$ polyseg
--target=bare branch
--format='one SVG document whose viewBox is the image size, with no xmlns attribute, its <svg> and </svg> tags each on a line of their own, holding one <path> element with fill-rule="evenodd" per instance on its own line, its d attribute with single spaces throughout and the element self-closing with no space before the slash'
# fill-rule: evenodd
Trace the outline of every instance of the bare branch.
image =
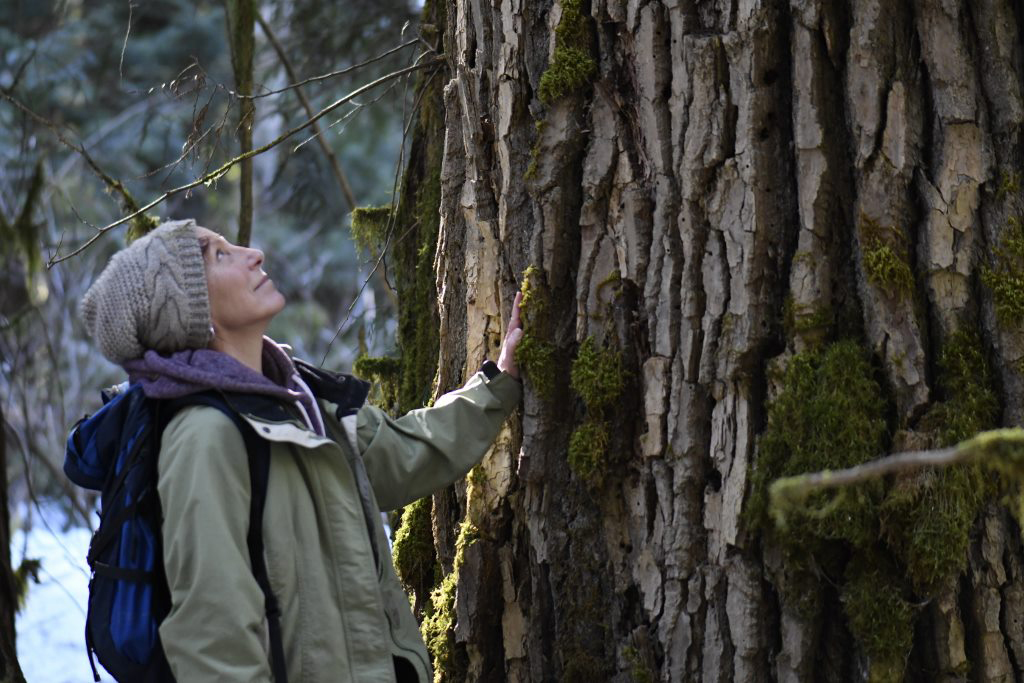
<svg viewBox="0 0 1024 683">
<path fill-rule="evenodd" d="M 334 175 L 348 204 L 350 212 L 356 205 L 354 194 L 346 176 L 333 150 L 323 137 L 319 124 L 315 123 L 311 125 L 322 150 L 330 163 Z M 256 11 L 255 18 L 277 54 L 288 75 L 289 79 L 294 83 L 297 79 L 292 63 L 274 33 L 258 11 Z M 312 106 L 300 87 L 296 84 L 295 93 L 309 117 L 314 115 Z"/>
<path fill-rule="evenodd" d="M 124 58 L 128 43 L 132 24 L 134 4 L 133 0 L 128 0 L 128 7 L 129 10 L 126 31 L 120 55 L 119 66 L 119 84 L 123 86 L 123 70 Z"/>
<path fill-rule="evenodd" d="M 50 129 L 61 143 L 81 156 L 89 167 L 107 186 L 121 197 L 121 203 L 124 210 L 132 212 L 131 219 L 141 216 L 144 210 L 138 209 L 137 203 L 121 182 L 113 178 L 102 169 L 81 145 L 77 145 L 66 138 L 58 125 L 29 108 L 8 92 L 0 92 L 0 96 L 7 100 L 17 108 L 35 121 Z"/>
<path fill-rule="evenodd" d="M 1009 428 L 983 432 L 955 446 L 943 449 L 897 453 L 845 469 L 832 471 L 828 470 L 781 478 L 772 483 L 769 488 L 770 508 L 777 522 L 783 522 L 788 512 L 799 509 L 810 495 L 821 491 L 846 487 L 880 478 L 890 474 L 915 472 L 919 469 L 945 467 L 973 462 L 984 459 L 997 466 L 1010 467 L 1020 467 L 1024 462 L 1024 428 Z"/>
<path fill-rule="evenodd" d="M 398 209 L 393 202 L 392 210 L 389 216 L 388 228 L 385 243 L 377 260 L 371 271 L 363 281 L 357 293 L 347 311 L 346 316 L 336 329 L 326 348 L 319 367 L 323 366 L 333 345 L 351 318 L 355 306 L 370 280 L 384 261 L 386 255 L 392 244 L 392 238 L 396 226 Z M 407 121 L 404 126 L 399 158 L 396 166 L 392 194 L 393 198 L 397 192 L 400 174 L 403 166 L 405 143 L 410 129 L 417 113 L 422 103 L 422 99 L 436 73 L 430 75 L 424 86 L 418 93 Z M 418 219 L 412 223 L 398 239 L 396 243 L 402 240 L 415 228 L 420 224 Z"/>
<path fill-rule="evenodd" d="M 297 89 L 308 84 L 330 79 L 348 74 L 382 60 L 395 53 L 420 42 L 419 38 L 408 41 L 360 63 L 335 71 L 311 77 L 301 81 L 292 83 L 282 88 L 248 96 L 244 96 L 232 90 L 227 90 L 228 94 L 239 99 L 257 99 L 283 93 L 293 89 Z"/>
<path fill-rule="evenodd" d="M 47 268 L 51 268 L 58 263 L 69 259 L 82 252 L 111 230 L 135 218 L 165 201 L 170 197 L 204 184 L 211 183 L 221 177 L 229 170 L 243 160 L 263 153 L 276 146 L 296 133 L 310 126 L 325 115 L 354 98 L 384 83 L 417 70 L 442 63 L 445 57 L 439 56 L 432 60 L 396 71 L 381 77 L 370 83 L 364 85 L 322 109 L 313 117 L 282 134 L 273 140 L 244 154 L 235 157 L 213 170 L 204 174 L 195 180 L 167 191 L 138 210 L 102 227 L 96 229 L 96 234 L 72 251 L 64 255 L 51 257 L 47 264 Z"/>
</svg>

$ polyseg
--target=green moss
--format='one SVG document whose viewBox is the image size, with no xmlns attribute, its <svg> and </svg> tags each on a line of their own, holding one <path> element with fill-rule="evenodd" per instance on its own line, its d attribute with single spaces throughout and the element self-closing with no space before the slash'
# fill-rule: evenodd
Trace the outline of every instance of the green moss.
<svg viewBox="0 0 1024 683">
<path fill-rule="evenodd" d="M 388 357 L 374 357 L 364 354 L 359 356 L 353 365 L 353 373 L 357 376 L 374 382 L 371 398 L 380 407 L 393 410 L 398 403 L 398 387 L 403 367 L 401 359 Z"/>
<path fill-rule="evenodd" d="M 607 348 L 598 348 L 593 337 L 587 337 L 581 345 L 571 368 L 571 386 L 581 396 L 589 411 L 598 411 L 610 406 L 618 398 L 624 387 L 625 379 L 621 354 L 615 350 Z"/>
<path fill-rule="evenodd" d="M 568 462 L 573 472 L 593 487 L 601 487 L 610 461 L 608 450 L 610 424 L 607 413 L 615 404 L 624 390 L 626 378 L 620 351 L 606 347 L 599 347 L 593 337 L 589 337 L 581 344 L 571 368 L 570 377 L 571 386 L 584 402 L 587 412 L 586 421 L 574 430 L 571 436 L 568 451 Z"/>
<path fill-rule="evenodd" d="M 368 379 L 385 379 L 392 378 L 399 374 L 401 370 L 401 360 L 397 358 L 385 357 L 373 357 L 364 354 L 357 359 L 353 365 L 353 371 L 357 376 Z"/>
<path fill-rule="evenodd" d="M 147 234 L 158 226 L 160 222 L 157 217 L 143 213 L 131 220 L 129 226 L 126 237 L 126 243 L 130 243 Z M 138 209 L 132 209 L 133 212 Z"/>
<path fill-rule="evenodd" d="M 582 649 L 574 649 L 567 652 L 563 657 L 565 663 L 560 683 L 593 683 L 597 681 L 606 680 L 606 670 L 603 662 L 598 658 Z"/>
<path fill-rule="evenodd" d="M 440 172 L 444 138 L 443 121 L 419 119 L 417 137 L 427 143 L 412 148 L 405 186 L 413 186 L 412 192 L 403 188 L 396 225 L 405 226 L 402 239 L 392 242 L 393 260 L 389 267 L 394 276 L 398 297 L 398 345 L 403 371 L 398 381 L 398 408 L 401 413 L 423 406 L 429 401 L 437 368 L 439 348 L 439 322 L 436 306 L 437 295 L 434 259 L 440 222 Z M 436 78 L 424 84 L 422 113 L 432 107 L 443 108 L 440 86 L 443 79 Z"/>
<path fill-rule="evenodd" d="M 1018 326 L 1024 318 L 1024 219 L 1012 216 L 999 244 L 993 251 L 992 265 L 983 265 L 981 271 L 981 281 L 990 290 L 997 318 L 1004 326 Z"/>
<path fill-rule="evenodd" d="M 887 545 L 900 560 L 917 595 L 934 595 L 966 569 L 970 530 L 984 500 L 985 483 L 980 468 L 972 465 L 947 468 L 937 472 L 929 471 L 899 483 L 889 491 L 880 509 L 881 527 Z"/>
<path fill-rule="evenodd" d="M 776 478 L 823 470 L 845 468 L 873 459 L 884 452 L 889 434 L 885 418 L 886 400 L 867 352 L 855 341 L 840 341 L 823 348 L 796 354 L 791 358 L 782 378 L 782 390 L 769 405 L 767 426 L 759 441 L 758 458 L 752 477 L 751 492 L 744 514 L 749 523 L 772 532 L 767 511 L 767 485 Z M 788 523 L 779 539 L 807 548 L 808 541 L 833 539 L 844 540 L 855 545 L 869 545 L 877 536 L 877 521 L 870 504 L 881 496 L 878 487 L 871 485 L 842 491 L 836 495 L 815 495 L 805 502 L 804 512 Z"/>
<path fill-rule="evenodd" d="M 882 226 L 876 221 L 862 214 L 859 227 L 863 267 L 869 282 L 886 293 L 890 297 L 897 299 L 908 298 L 913 294 L 914 280 L 907 256 L 908 247 L 905 236 L 895 226 Z"/>
<path fill-rule="evenodd" d="M 568 452 L 568 463 L 575 474 L 592 486 L 600 487 L 604 480 L 604 476 L 607 468 L 608 428 L 605 422 L 601 421 L 588 420 L 575 429 L 571 434 Z"/>
<path fill-rule="evenodd" d="M 437 567 L 437 560 L 433 542 L 432 519 L 432 497 L 425 497 L 405 507 L 402 513 L 401 522 L 396 532 L 392 553 L 394 565 L 399 579 L 407 591 L 415 595 L 419 603 L 434 584 Z"/>
<path fill-rule="evenodd" d="M 516 361 L 538 396 L 547 401 L 553 400 L 558 380 L 557 348 L 550 340 L 551 328 L 548 309 L 547 289 L 541 269 L 531 265 L 524 271 L 521 282 L 522 299 L 521 304 L 521 314 L 524 332 L 516 350 Z"/>
<path fill-rule="evenodd" d="M 1003 169 L 1000 175 L 1000 179 L 996 194 L 997 199 L 1002 199 L 1008 196 L 1013 197 L 1020 195 L 1022 174 L 1012 169 Z"/>
<path fill-rule="evenodd" d="M 882 554 L 864 553 L 854 557 L 847 566 L 841 597 L 851 631 L 868 658 L 868 681 L 875 683 L 901 683 L 913 639 L 913 625 L 915 611 L 903 588 L 896 569 Z"/>
<path fill-rule="evenodd" d="M 889 491 L 881 509 L 882 530 L 888 544 L 906 568 L 915 590 L 922 595 L 931 595 L 961 574 L 966 569 L 969 534 L 983 504 L 994 492 L 978 464 L 968 464 L 920 474 L 897 482 Z M 998 399 L 992 387 L 993 379 L 980 339 L 974 331 L 962 330 L 949 336 L 939 355 L 937 391 L 945 399 L 934 405 L 919 423 L 919 430 L 932 434 L 935 446 L 943 447 L 954 445 L 996 425 L 999 417 Z"/>
<path fill-rule="evenodd" d="M 389 206 L 365 207 L 357 207 L 352 211 L 350 232 L 357 249 L 376 254 L 383 246 L 387 236 L 388 228 L 393 212 L 393 207 Z"/>
<path fill-rule="evenodd" d="M 657 673 L 652 671 L 637 648 L 632 646 L 627 646 L 623 651 L 624 657 L 630 666 L 630 674 L 632 683 L 655 683 L 658 679 Z"/>
<path fill-rule="evenodd" d="M 788 336 L 800 335 L 806 337 L 819 333 L 823 337 L 833 325 L 835 314 L 831 306 L 825 304 L 820 306 L 796 305 L 791 296 L 787 296 L 783 303 L 784 326 Z"/>
<path fill-rule="evenodd" d="M 20 612 L 24 608 L 29 588 L 29 582 L 40 584 L 40 573 L 42 569 L 42 561 L 37 558 L 29 558 L 25 557 L 13 572 L 14 594 L 14 600 L 16 607 L 16 612 Z"/>
<path fill-rule="evenodd" d="M 554 394 L 556 377 L 555 348 L 553 344 L 536 338 L 533 334 L 524 332 L 515 352 L 517 363 L 528 376 L 537 394 L 545 400 L 551 400 Z"/>
<path fill-rule="evenodd" d="M 456 553 L 453 564 L 453 571 L 444 577 L 439 586 L 431 593 L 431 610 L 421 623 L 421 630 L 428 649 L 433 658 L 434 676 L 434 683 L 441 683 L 446 680 L 460 680 L 459 666 L 455 656 L 454 630 L 456 621 L 455 612 L 455 604 L 459 571 L 463 563 L 465 549 L 474 543 L 479 537 L 479 529 L 467 519 L 461 523 L 456 542 Z"/>
<path fill-rule="evenodd" d="M 945 397 L 941 403 L 937 403 L 921 421 L 921 428 L 936 434 L 936 446 L 943 447 L 953 445 L 969 438 L 981 431 L 990 429 L 997 424 L 1000 410 L 998 398 L 993 388 L 994 378 L 983 348 L 982 342 L 976 331 L 962 330 L 951 335 L 941 350 L 938 361 L 938 390 Z"/>
<path fill-rule="evenodd" d="M 547 105 L 563 97 L 580 91 L 591 81 L 597 70 L 590 21 L 582 12 L 582 0 L 562 0 L 562 14 L 555 32 L 555 48 L 550 64 L 541 76 L 538 92 L 539 99 Z"/>
</svg>

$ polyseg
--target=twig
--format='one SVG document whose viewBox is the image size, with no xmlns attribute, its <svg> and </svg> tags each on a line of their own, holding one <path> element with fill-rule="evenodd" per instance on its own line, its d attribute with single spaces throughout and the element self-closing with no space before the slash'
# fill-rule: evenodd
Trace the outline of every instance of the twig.
<svg viewBox="0 0 1024 683">
<path fill-rule="evenodd" d="M 390 246 L 392 237 L 397 220 L 397 204 L 393 201 L 393 207 L 389 217 L 388 229 L 383 248 L 372 270 L 363 281 L 343 320 L 338 326 L 326 348 L 319 365 L 323 367 L 331 348 L 350 319 L 356 303 L 372 277 L 383 262 Z M 422 103 L 422 99 L 429 86 L 436 74 L 432 74 L 418 93 L 408 120 L 404 125 L 399 157 L 395 172 L 392 194 L 393 199 L 397 193 L 399 178 L 404 160 L 405 142 L 416 115 Z M 420 224 L 417 218 L 396 242 L 400 241 Z"/>
<path fill-rule="evenodd" d="M 350 211 L 355 209 L 356 205 L 355 197 L 347 178 L 333 150 L 323 137 L 318 123 L 313 123 L 312 127 L 322 150 L 330 163 L 334 175 L 348 204 Z M 291 62 L 276 36 L 261 14 L 257 11 L 254 16 L 264 33 L 276 52 L 290 79 L 293 83 L 297 81 L 296 73 Z M 303 107 L 309 117 L 314 115 L 312 107 L 300 86 L 295 86 L 295 93 Z"/>
<path fill-rule="evenodd" d="M 911 472 L 930 467 L 947 467 L 984 458 L 992 460 L 994 464 L 1006 466 L 1024 463 L 1024 428 L 1009 428 L 983 432 L 953 447 L 934 450 L 897 453 L 845 469 L 832 471 L 828 470 L 781 478 L 772 483 L 769 489 L 770 507 L 777 518 L 787 510 L 799 507 L 811 494 L 825 490 L 846 487 L 883 477 L 890 474 Z"/>
<path fill-rule="evenodd" d="M 331 348 L 350 319 L 356 303 L 360 300 L 363 292 L 374 274 L 382 262 L 387 251 L 388 243 L 385 246 L 371 271 L 363 281 L 360 287 L 347 310 L 346 316 L 336 330 L 326 348 L 323 356 L 318 367 L 323 367 Z M 399 238 L 396 243 L 400 241 L 420 224 L 417 218 Z M 390 232 L 388 238 L 390 242 Z"/>
<path fill-rule="evenodd" d="M 308 127 L 331 111 L 374 87 L 417 70 L 438 64 L 444 61 L 443 55 L 433 60 L 399 70 L 383 76 L 368 84 L 364 85 L 322 109 L 312 118 L 282 134 L 273 140 L 244 154 L 237 156 L 211 171 L 204 174 L 195 180 L 167 191 L 136 211 L 124 216 L 113 222 L 96 229 L 96 234 L 72 251 L 62 256 L 55 256 L 48 261 L 47 268 L 51 268 L 58 263 L 69 259 L 82 252 L 111 230 L 133 219 L 163 202 L 172 196 L 218 179 L 234 166 L 243 160 L 263 153 L 276 146 L 296 133 Z"/>
<path fill-rule="evenodd" d="M 128 3 L 129 12 L 126 30 L 119 61 L 119 85 L 123 86 L 123 66 L 125 54 L 130 35 L 134 5 L 133 0 L 129 0 Z"/>
<path fill-rule="evenodd" d="M 363 62 L 342 69 L 312 77 L 288 85 L 278 89 L 248 96 L 244 96 L 230 89 L 226 89 L 228 95 L 241 99 L 256 99 L 286 92 L 293 89 L 297 89 L 305 85 L 329 79 L 347 74 L 384 59 L 392 54 L 419 42 L 418 38 L 403 43 Z"/>
<path fill-rule="evenodd" d="M 67 139 L 56 124 L 29 108 L 8 92 L 0 90 L 0 96 L 7 100 L 18 109 L 37 122 L 51 130 L 60 142 L 81 156 L 93 172 L 112 190 L 118 193 L 122 199 L 122 204 L 125 210 L 133 212 L 129 218 L 134 218 L 142 214 L 146 209 L 138 209 L 137 203 L 120 181 L 116 180 L 107 174 L 95 161 L 82 146 L 76 144 Z"/>
</svg>

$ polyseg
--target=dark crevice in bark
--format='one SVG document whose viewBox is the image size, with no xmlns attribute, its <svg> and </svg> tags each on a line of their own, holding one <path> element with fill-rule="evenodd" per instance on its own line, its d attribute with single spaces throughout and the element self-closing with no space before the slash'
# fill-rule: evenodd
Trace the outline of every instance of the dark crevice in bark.
<svg viewBox="0 0 1024 683">
<path fill-rule="evenodd" d="M 978 680 L 977 664 L 981 651 L 981 645 L 974 618 L 973 591 L 972 583 L 970 578 L 971 568 L 969 567 L 967 572 L 961 575 L 959 582 L 958 597 L 959 610 L 963 620 L 965 650 L 968 667 L 967 680 Z M 977 539 L 972 537 L 971 544 L 977 543 Z"/>
<path fill-rule="evenodd" d="M 1022 543 L 1021 529 L 1014 515 L 1004 508 L 1001 513 L 1006 534 L 1003 559 L 1004 565 L 1007 569 L 1007 581 L 1001 592 L 1001 607 L 1000 622 L 1007 650 L 1016 680 L 1020 680 L 1024 672 L 1024 620 L 1024 614 L 1020 613 L 1021 602 L 1020 598 L 1024 591 L 1021 559 L 1024 554 L 1024 543 Z"/>
<path fill-rule="evenodd" d="M 813 680 L 818 681 L 852 682 L 860 680 L 864 676 L 858 675 L 855 646 L 847 627 L 837 586 L 827 580 L 824 585 L 820 645 L 816 653 Z"/>
<path fill-rule="evenodd" d="M 762 78 L 765 85 L 776 89 L 778 102 L 780 138 L 776 145 L 786 161 L 786 173 L 780 175 L 782 187 L 777 188 L 776 201 L 782 202 L 784 197 L 797 197 L 799 184 L 797 174 L 796 146 L 793 127 L 794 105 L 794 79 L 792 51 L 788 47 L 792 41 L 792 26 L 795 19 L 792 11 L 785 11 L 780 22 L 781 28 L 779 37 L 780 47 L 777 51 L 780 57 L 778 65 Z M 766 365 L 768 360 L 784 352 L 787 344 L 784 322 L 784 303 L 787 298 L 794 257 L 797 251 L 800 228 L 799 210 L 795 201 L 788 201 L 782 224 L 789 227 L 780 241 L 779 276 L 771 307 L 776 312 L 772 319 L 770 332 L 766 335 L 762 355 L 757 365 L 756 381 L 754 389 L 754 405 L 764 405 L 767 394 Z M 766 411 L 760 411 L 754 416 L 753 433 L 759 434 L 763 431 L 766 420 Z"/>
</svg>

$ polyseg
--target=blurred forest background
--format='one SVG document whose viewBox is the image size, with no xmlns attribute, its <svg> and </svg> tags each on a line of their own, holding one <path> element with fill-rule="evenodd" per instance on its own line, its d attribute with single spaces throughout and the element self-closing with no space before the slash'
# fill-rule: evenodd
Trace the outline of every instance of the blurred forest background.
<svg viewBox="0 0 1024 683">
<path fill-rule="evenodd" d="M 83 524 L 89 503 L 73 495 L 60 470 L 68 425 L 99 406 L 99 389 L 123 380 L 123 370 L 107 363 L 86 339 L 76 312 L 77 302 L 111 255 L 125 244 L 131 224 L 112 229 L 85 251 L 56 263 L 107 225 L 175 187 L 194 181 L 240 153 L 240 116 L 252 116 L 252 144 L 258 147 L 308 120 L 316 112 L 363 85 L 423 60 L 430 48 L 419 37 L 417 0 L 284 1 L 254 5 L 251 98 L 238 97 L 229 28 L 247 3 L 210 0 L 5 0 L 0 6 L 0 346 L 3 427 L 12 527 L 29 528 L 40 503 L 60 504 L 68 524 Z M 414 71 L 368 90 L 253 160 L 252 244 L 266 251 L 267 268 L 290 303 L 268 333 L 294 346 L 296 355 L 347 370 L 359 354 L 386 355 L 395 349 L 395 305 L 387 259 L 355 247 L 350 232 L 352 206 L 390 204 L 400 181 L 405 140 L 414 106 Z M 218 178 L 172 196 L 145 214 L 156 219 L 191 217 L 234 240 L 239 231 L 242 167 L 236 165 Z M 14 568 L 22 580 L 35 568 L 13 547 Z"/>
</svg>

